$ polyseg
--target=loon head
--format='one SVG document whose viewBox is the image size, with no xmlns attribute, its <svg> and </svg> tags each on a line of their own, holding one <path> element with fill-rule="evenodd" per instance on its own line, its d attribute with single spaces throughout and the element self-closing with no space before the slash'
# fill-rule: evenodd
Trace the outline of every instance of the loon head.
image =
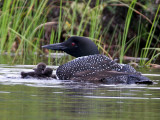
<svg viewBox="0 0 160 120">
<path fill-rule="evenodd" d="M 46 68 L 46 64 L 41 62 L 41 64 L 40 62 L 37 66 L 37 69 L 42 71 L 43 70 Z"/>
<path fill-rule="evenodd" d="M 71 55 L 75 57 L 87 56 L 90 55 L 99 54 L 98 48 L 97 47 L 94 42 L 93 42 L 89 39 L 84 37 L 72 36 L 74 37 L 70 37 L 67 41 L 61 43 L 46 45 L 45 45 L 41 47 L 46 48 L 48 49 L 62 51 L 66 52 L 66 53 Z"/>
</svg>

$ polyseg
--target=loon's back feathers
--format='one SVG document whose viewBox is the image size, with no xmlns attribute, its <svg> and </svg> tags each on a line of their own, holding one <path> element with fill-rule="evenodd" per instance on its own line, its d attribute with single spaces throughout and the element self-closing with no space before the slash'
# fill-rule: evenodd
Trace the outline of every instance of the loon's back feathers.
<svg viewBox="0 0 160 120">
<path fill-rule="evenodd" d="M 134 83 L 140 83 L 151 84 L 150 80 L 147 78 L 141 75 L 141 73 L 137 72 L 136 71 L 134 68 L 129 65 L 123 64 L 119 64 L 113 61 L 104 55 L 97 54 L 95 55 L 91 55 L 83 57 L 77 58 L 60 66 L 57 70 L 56 73 L 59 78 L 59 79 L 66 80 L 89 80 L 96 81 L 94 80 L 102 81 L 108 84 L 121 84 L 125 83 L 129 84 Z M 149 82 L 146 82 L 147 81 Z"/>
<path fill-rule="evenodd" d="M 69 79 L 77 73 L 79 72 L 84 73 L 82 76 L 86 76 L 92 74 L 96 72 L 107 70 L 108 71 L 120 71 L 121 67 L 119 64 L 118 66 L 118 64 L 107 57 L 103 55 L 97 54 L 95 55 L 91 55 L 77 58 L 60 66 L 59 67 L 56 72 L 56 73 L 60 80 L 61 79 L 67 79 L 65 80 Z"/>
<path fill-rule="evenodd" d="M 130 84 L 134 83 L 145 84 L 152 84 L 152 80 L 151 82 L 147 77 L 142 76 L 141 73 L 137 72 L 134 68 L 129 65 L 123 64 L 119 64 L 104 55 L 100 55 L 98 49 L 94 43 L 90 39 L 82 37 L 72 36 L 74 37 L 71 37 L 66 41 L 62 43 L 55 44 L 42 46 L 44 48 L 55 50 L 63 51 L 77 58 L 58 67 L 56 74 L 60 80 L 70 80 L 68 79 L 74 80 L 99 80 L 104 82 L 108 84 L 114 84 L 123 83 Z"/>
</svg>

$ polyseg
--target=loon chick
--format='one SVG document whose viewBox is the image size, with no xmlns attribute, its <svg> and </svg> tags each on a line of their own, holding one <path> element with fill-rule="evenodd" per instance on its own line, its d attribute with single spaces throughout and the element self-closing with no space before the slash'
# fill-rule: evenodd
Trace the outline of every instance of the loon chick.
<svg viewBox="0 0 160 120">
<path fill-rule="evenodd" d="M 47 67 L 46 69 L 46 64 L 44 63 L 39 63 L 37 66 L 37 68 L 33 69 L 35 71 L 31 72 L 21 72 L 21 77 L 23 78 L 32 77 L 37 78 L 41 78 L 52 77 L 52 74 L 53 70 L 52 69 Z"/>
<path fill-rule="evenodd" d="M 44 48 L 50 49 L 53 50 L 63 51 L 77 58 L 58 67 L 57 71 L 56 72 L 57 77 L 62 80 L 96 80 L 105 82 L 107 84 L 118 84 L 122 83 L 127 84 L 152 84 L 153 82 L 146 77 L 142 76 L 141 72 L 137 72 L 134 68 L 129 65 L 125 64 L 119 64 L 107 57 L 107 56 L 99 54 L 99 52 L 97 46 L 89 39 L 84 37 L 72 36 L 74 37 L 70 37 L 67 41 L 60 43 L 42 46 Z"/>
<path fill-rule="evenodd" d="M 47 64 L 40 62 L 42 63 L 40 63 L 36 66 L 38 67 L 33 69 L 35 74 L 35 75 L 40 76 L 42 76 L 44 69 L 45 71 L 46 65 Z"/>
</svg>

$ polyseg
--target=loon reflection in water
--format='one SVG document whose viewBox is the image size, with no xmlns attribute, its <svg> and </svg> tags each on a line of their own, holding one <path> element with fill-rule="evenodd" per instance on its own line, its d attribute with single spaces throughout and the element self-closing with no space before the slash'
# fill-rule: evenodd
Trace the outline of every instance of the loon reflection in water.
<svg viewBox="0 0 160 120">
<path fill-rule="evenodd" d="M 62 80 L 78 80 L 101 81 L 107 84 L 152 84 L 153 82 L 149 79 L 141 74 L 141 73 L 136 71 L 132 66 L 125 64 L 121 64 L 117 63 L 106 56 L 104 55 L 99 54 L 99 52 L 97 46 L 89 39 L 84 37 L 72 36 L 74 37 L 70 37 L 67 41 L 60 43 L 42 46 L 44 48 L 45 48 L 53 50 L 63 51 L 77 58 L 58 67 L 58 68 L 56 72 L 57 77 Z"/>
</svg>

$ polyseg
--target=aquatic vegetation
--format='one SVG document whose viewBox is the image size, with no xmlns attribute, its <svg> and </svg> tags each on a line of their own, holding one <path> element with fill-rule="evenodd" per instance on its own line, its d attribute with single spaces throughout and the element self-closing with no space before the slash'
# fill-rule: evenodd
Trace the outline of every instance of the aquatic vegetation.
<svg viewBox="0 0 160 120">
<path fill-rule="evenodd" d="M 155 50 L 148 52 L 149 48 L 158 48 L 159 44 L 159 36 L 156 34 L 159 29 L 159 7 L 155 6 L 155 8 L 151 11 L 147 5 L 147 2 L 135 1 L 137 0 L 129 1 L 115 1 L 111 0 L 102 2 L 98 0 L 94 1 L 91 0 L 78 2 L 78 0 L 72 1 L 66 1 L 62 0 L 58 1 L 52 1 L 44 0 L 38 1 L 30 0 L 32 1 L 11 0 L 6 1 L 1 1 L 0 12 L 0 51 L 2 55 L 6 55 L 9 60 L 8 63 L 16 64 L 17 63 L 26 64 L 29 56 L 33 64 L 37 64 L 39 60 L 40 61 L 47 60 L 49 64 L 55 64 L 57 65 L 66 61 L 66 59 L 53 59 L 50 51 L 42 49 L 41 46 L 45 44 L 49 44 L 61 42 L 67 39 L 68 37 L 73 35 L 89 37 L 92 40 L 97 44 L 98 48 L 101 53 L 105 54 L 112 59 L 119 58 L 121 64 L 125 55 L 133 56 L 134 57 L 151 58 L 150 62 L 154 59 L 152 59 L 156 54 Z M 39 55 L 43 55 L 45 54 L 49 54 L 49 58 L 40 58 Z M 143 65 L 148 61 L 141 61 L 141 65 Z M 152 18 L 147 17 L 151 12 L 152 14 Z M 0 55 L 2 63 L 7 61 L 2 61 L 4 58 Z M 72 59 L 72 57 L 68 57 L 67 59 Z M 10 54 L 14 54 L 13 58 Z M 151 6 L 153 4 L 148 2 Z M 152 27 L 145 27 L 150 25 Z M 157 12 L 154 14 L 155 10 Z"/>
<path fill-rule="evenodd" d="M 149 53 L 149 48 L 151 51 L 151 49 L 154 51 L 152 53 L 154 53 L 150 56 L 153 56 L 151 58 L 147 63 L 147 64 L 151 63 L 151 61 L 155 58 L 159 56 L 159 53 L 156 55 L 155 56 L 156 52 L 155 51 L 158 50 L 159 51 L 159 49 L 157 49 L 153 48 L 155 49 L 151 48 L 150 48 L 152 43 L 153 37 L 154 39 L 154 34 L 157 26 L 160 19 L 160 16 L 157 14 L 160 14 L 160 5 L 159 5 L 156 13 L 154 19 L 153 23 L 148 36 L 144 50 L 141 52 L 141 57 L 143 58 L 147 57 Z M 155 44 L 154 42 L 155 48 L 158 42 L 159 42 L 160 36 L 160 34 L 157 39 L 156 43 Z M 141 61 L 141 64 L 144 65 L 145 63 L 145 61 Z"/>
<path fill-rule="evenodd" d="M 38 25 L 46 20 L 43 13 L 44 10 L 47 2 L 46 0 L 42 0 L 40 3 L 37 1 L 31 0 L 33 1 L 10 0 L 8 1 L 3 1 L 3 5 L 0 18 L 1 19 L 0 24 L 0 44 L 1 54 L 4 54 L 6 51 L 9 56 L 11 52 L 15 52 L 15 56 L 12 60 L 12 62 L 15 62 L 16 58 L 21 59 L 23 64 L 24 62 L 25 64 L 26 56 L 28 56 L 30 54 L 34 54 L 35 50 L 38 51 L 42 51 L 39 49 L 39 45 L 37 44 L 42 36 L 41 30 L 37 33 L 33 33 L 34 30 Z M 38 35 L 38 37 L 34 37 L 37 35 Z"/>
</svg>

